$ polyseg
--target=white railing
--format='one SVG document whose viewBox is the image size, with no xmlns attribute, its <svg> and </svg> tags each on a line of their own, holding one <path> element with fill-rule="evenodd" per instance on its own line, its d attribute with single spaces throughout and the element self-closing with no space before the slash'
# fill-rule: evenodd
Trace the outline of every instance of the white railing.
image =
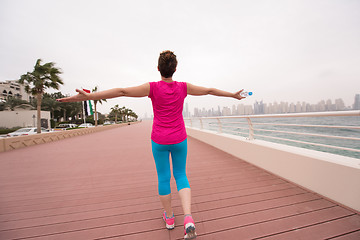
<svg viewBox="0 0 360 240">
<path fill-rule="evenodd" d="M 337 111 L 335 112 L 297 113 L 291 114 L 252 115 L 236 116 L 203 117 L 199 118 L 188 118 L 184 119 L 187 126 L 215 131 L 219 133 L 228 133 L 243 136 L 250 140 L 253 140 L 258 138 L 273 141 L 283 141 L 285 144 L 291 142 L 300 145 L 310 145 L 319 147 L 353 152 L 357 155 L 360 153 L 360 117 L 360 111 Z M 325 124 L 319 124 L 320 121 L 310 121 L 315 120 L 323 119 L 326 117 L 353 117 L 350 125 L 345 125 L 349 123 L 348 118 L 344 118 L 344 124 L 338 125 L 339 120 L 329 122 L 329 118 L 325 119 Z M 304 117 L 309 118 L 306 122 L 298 123 L 299 119 Z M 342 131 L 351 131 L 351 137 L 349 132 L 341 134 L 337 134 Z M 264 119 L 268 121 L 272 120 L 272 122 L 256 121 L 260 119 Z M 340 141 L 350 143 L 346 146 Z M 288 119 L 288 121 L 284 123 L 284 119 Z M 318 122 L 312 125 L 311 122 Z M 331 144 L 328 143 L 330 140 Z"/>
</svg>

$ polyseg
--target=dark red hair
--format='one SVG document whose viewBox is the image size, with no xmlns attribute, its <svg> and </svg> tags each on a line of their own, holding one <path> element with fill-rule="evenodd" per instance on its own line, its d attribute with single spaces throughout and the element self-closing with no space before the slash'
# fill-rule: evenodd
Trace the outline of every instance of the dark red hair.
<svg viewBox="0 0 360 240">
<path fill-rule="evenodd" d="M 158 61 L 158 68 L 162 76 L 166 78 L 172 77 L 173 73 L 176 71 L 177 63 L 176 55 L 171 51 L 170 50 L 166 50 L 166 51 L 161 52 Z"/>
</svg>

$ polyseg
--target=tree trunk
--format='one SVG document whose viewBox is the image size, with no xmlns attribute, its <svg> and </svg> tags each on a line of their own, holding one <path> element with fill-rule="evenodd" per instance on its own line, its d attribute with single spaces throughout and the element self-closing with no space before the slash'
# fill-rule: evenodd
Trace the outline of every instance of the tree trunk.
<svg viewBox="0 0 360 240">
<path fill-rule="evenodd" d="M 97 109 L 96 104 L 97 106 L 97 101 L 94 101 L 94 108 L 95 112 L 94 113 L 95 127 L 98 125 L 97 113 Z"/>
<path fill-rule="evenodd" d="M 41 133 L 41 109 L 42 95 L 43 94 L 39 93 L 37 95 L 37 133 Z"/>
</svg>

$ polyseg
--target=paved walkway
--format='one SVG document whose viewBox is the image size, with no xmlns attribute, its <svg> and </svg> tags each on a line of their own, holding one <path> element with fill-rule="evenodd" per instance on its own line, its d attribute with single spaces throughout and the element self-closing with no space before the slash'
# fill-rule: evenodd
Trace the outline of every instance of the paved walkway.
<svg viewBox="0 0 360 240">
<path fill-rule="evenodd" d="M 183 239 L 182 213 L 178 196 L 173 182 L 173 202 L 176 219 L 176 228 L 171 231 L 166 230 L 161 218 L 162 210 L 157 194 L 157 179 L 150 146 L 151 122 L 145 122 L 133 125 L 16 150 L 9 152 L 0 153 L 0 240 L 19 239 L 58 239 L 75 240 L 108 239 Z M 314 193 L 310 192 L 197 140 L 189 138 L 188 174 L 193 194 L 193 216 L 195 220 L 199 239 L 332 239 L 360 239 L 360 216 L 355 212 L 340 206 Z"/>
</svg>

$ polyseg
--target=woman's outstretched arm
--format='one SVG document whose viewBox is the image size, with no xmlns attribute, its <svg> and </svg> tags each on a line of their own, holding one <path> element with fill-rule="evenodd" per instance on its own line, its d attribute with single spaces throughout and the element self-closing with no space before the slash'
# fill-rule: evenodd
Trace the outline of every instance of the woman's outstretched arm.
<svg viewBox="0 0 360 240">
<path fill-rule="evenodd" d="M 209 88 L 198 86 L 192 85 L 194 84 L 187 83 L 187 93 L 190 95 L 198 96 L 205 95 L 209 95 L 207 94 L 218 96 L 228 97 L 232 97 L 236 99 L 240 100 L 244 98 L 240 94 L 243 90 L 243 89 L 234 93 L 229 92 L 214 88 Z"/>
<path fill-rule="evenodd" d="M 96 100 L 113 98 L 118 97 L 144 97 L 149 95 L 150 88 L 150 84 L 149 83 L 145 83 L 145 84 L 134 87 L 122 88 L 115 88 L 107 90 L 91 93 L 87 93 L 84 91 L 80 89 L 76 89 L 76 92 L 78 92 L 78 94 L 73 96 L 59 99 L 57 99 L 57 101 L 62 102 L 75 102 L 89 100 Z"/>
</svg>

